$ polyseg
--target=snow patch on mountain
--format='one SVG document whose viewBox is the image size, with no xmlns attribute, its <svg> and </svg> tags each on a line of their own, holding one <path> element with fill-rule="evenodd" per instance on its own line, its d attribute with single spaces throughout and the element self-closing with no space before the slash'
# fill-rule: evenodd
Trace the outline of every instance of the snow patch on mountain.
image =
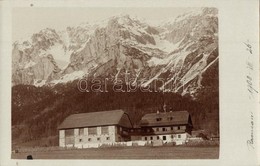
<svg viewBox="0 0 260 166">
<path fill-rule="evenodd" d="M 35 65 L 37 64 L 33 61 L 31 59 L 29 62 L 24 65 L 24 69 L 26 69 Z"/>
<path fill-rule="evenodd" d="M 67 31 L 63 31 L 60 33 L 61 39 L 63 42 L 65 47 L 68 48 L 71 44 L 69 35 Z"/>
<path fill-rule="evenodd" d="M 49 48 L 50 49 L 45 50 L 41 50 L 39 56 L 42 57 L 47 57 L 48 55 L 52 55 L 52 56 L 56 62 L 57 64 L 60 68 L 64 68 L 66 66 L 70 63 L 70 56 L 73 51 L 71 50 L 65 50 L 62 44 L 57 43 L 57 44 L 54 45 Z"/>
<path fill-rule="evenodd" d="M 184 20 L 187 18 L 193 17 L 196 16 L 200 16 L 202 14 L 202 10 L 197 10 L 199 9 L 195 10 L 192 10 L 185 13 L 176 17 L 174 21 L 176 22 Z"/>
<path fill-rule="evenodd" d="M 117 83 L 118 76 L 121 70 L 119 67 L 117 70 L 117 72 L 115 76 L 114 82 Z"/>
<path fill-rule="evenodd" d="M 158 35 L 154 35 L 151 37 L 153 37 L 155 41 L 155 45 L 149 43 L 145 44 L 140 44 L 142 43 L 138 44 L 144 47 L 148 47 L 154 49 L 158 49 L 163 51 L 167 53 L 169 53 L 173 51 L 177 48 L 178 48 L 179 43 L 174 44 L 166 40 L 162 39 L 162 37 Z"/>
<path fill-rule="evenodd" d="M 34 84 L 33 82 L 34 86 L 39 87 L 44 86 L 46 84 L 46 80 L 34 79 Z"/>
<path fill-rule="evenodd" d="M 65 83 L 73 81 L 77 79 L 83 78 L 82 77 L 86 74 L 82 71 L 75 71 L 69 74 L 66 74 L 63 76 L 58 80 L 54 80 L 50 82 L 52 84 Z"/>
</svg>

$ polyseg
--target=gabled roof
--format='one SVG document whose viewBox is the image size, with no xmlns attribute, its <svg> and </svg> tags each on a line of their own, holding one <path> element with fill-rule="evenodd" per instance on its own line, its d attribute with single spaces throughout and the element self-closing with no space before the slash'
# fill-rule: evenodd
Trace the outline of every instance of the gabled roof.
<svg viewBox="0 0 260 166">
<path fill-rule="evenodd" d="M 132 125 L 130 120 L 127 114 L 122 110 L 113 110 L 111 111 L 91 112 L 87 113 L 73 114 L 69 116 L 59 125 L 58 129 L 65 129 L 74 128 L 89 127 L 101 126 L 114 125 L 118 125 L 123 127 L 132 128 Z"/>
<path fill-rule="evenodd" d="M 141 120 L 140 125 L 142 127 L 160 126 L 164 126 L 179 125 L 184 125 L 188 124 L 192 126 L 190 115 L 187 111 L 176 111 L 174 112 L 166 112 L 152 113 L 144 115 Z"/>
</svg>

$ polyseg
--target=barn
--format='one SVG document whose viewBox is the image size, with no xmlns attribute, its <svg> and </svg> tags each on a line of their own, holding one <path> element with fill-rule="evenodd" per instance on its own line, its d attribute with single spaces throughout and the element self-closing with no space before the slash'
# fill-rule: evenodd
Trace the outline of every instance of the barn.
<svg viewBox="0 0 260 166">
<path fill-rule="evenodd" d="M 148 142 L 148 141 L 152 142 L 157 141 L 162 141 L 163 143 L 167 143 L 174 142 L 178 145 L 179 144 L 184 144 L 191 134 L 192 128 L 193 127 L 190 114 L 186 111 L 176 111 L 174 112 L 160 112 L 147 114 L 143 116 L 140 123 L 141 133 L 141 139 Z"/>
<path fill-rule="evenodd" d="M 129 130 L 133 127 L 129 117 L 127 113 L 122 110 L 112 110 L 110 111 L 94 112 L 75 114 L 69 116 L 60 124 L 58 128 L 59 132 L 59 147 L 74 147 L 81 148 L 98 147 L 104 144 L 112 144 L 118 142 L 123 142 L 130 141 Z"/>
</svg>

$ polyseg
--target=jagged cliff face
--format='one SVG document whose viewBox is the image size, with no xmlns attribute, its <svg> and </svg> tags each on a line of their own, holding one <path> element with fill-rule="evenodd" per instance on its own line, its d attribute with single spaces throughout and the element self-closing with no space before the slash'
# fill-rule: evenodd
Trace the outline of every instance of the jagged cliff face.
<svg viewBox="0 0 260 166">
<path fill-rule="evenodd" d="M 212 8 L 204 8 L 198 11 L 187 13 L 167 22 L 163 23 L 156 27 L 153 27 L 129 16 L 124 16 L 112 17 L 105 21 L 92 24 L 84 24 L 77 27 L 68 27 L 65 31 L 57 32 L 52 29 L 45 29 L 36 34 L 32 35 L 31 40 L 20 42 L 14 42 L 12 56 L 13 61 L 12 65 L 13 85 L 22 84 L 34 84 L 35 86 L 52 85 L 60 83 L 64 83 L 87 76 L 105 78 L 109 78 L 115 81 L 120 78 L 124 78 L 125 74 L 129 72 L 129 76 L 139 82 L 141 86 L 146 86 L 151 85 L 157 78 L 162 78 L 165 82 L 157 88 L 180 93 L 184 95 L 189 94 L 194 95 L 199 89 L 203 87 L 202 82 L 203 77 L 208 70 L 218 62 L 218 27 L 217 10 Z"/>
</svg>

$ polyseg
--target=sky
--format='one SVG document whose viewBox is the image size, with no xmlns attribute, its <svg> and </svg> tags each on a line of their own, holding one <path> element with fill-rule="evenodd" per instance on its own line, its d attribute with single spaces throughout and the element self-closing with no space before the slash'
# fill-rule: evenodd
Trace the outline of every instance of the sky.
<svg viewBox="0 0 260 166">
<path fill-rule="evenodd" d="M 13 41 L 20 40 L 25 38 L 29 38 L 33 33 L 36 33 L 43 29 L 48 28 L 52 28 L 58 31 L 64 29 L 69 26 L 77 26 L 84 22 L 89 22 L 100 21 L 116 15 L 124 14 L 128 14 L 132 17 L 137 17 L 137 18 L 146 20 L 149 23 L 153 23 L 158 22 L 172 18 L 174 18 L 179 15 L 191 9 L 192 8 L 106 8 L 77 8 L 51 8 L 43 7 L 39 8 L 31 7 L 21 7 L 17 8 L 13 8 L 12 15 Z"/>
</svg>

